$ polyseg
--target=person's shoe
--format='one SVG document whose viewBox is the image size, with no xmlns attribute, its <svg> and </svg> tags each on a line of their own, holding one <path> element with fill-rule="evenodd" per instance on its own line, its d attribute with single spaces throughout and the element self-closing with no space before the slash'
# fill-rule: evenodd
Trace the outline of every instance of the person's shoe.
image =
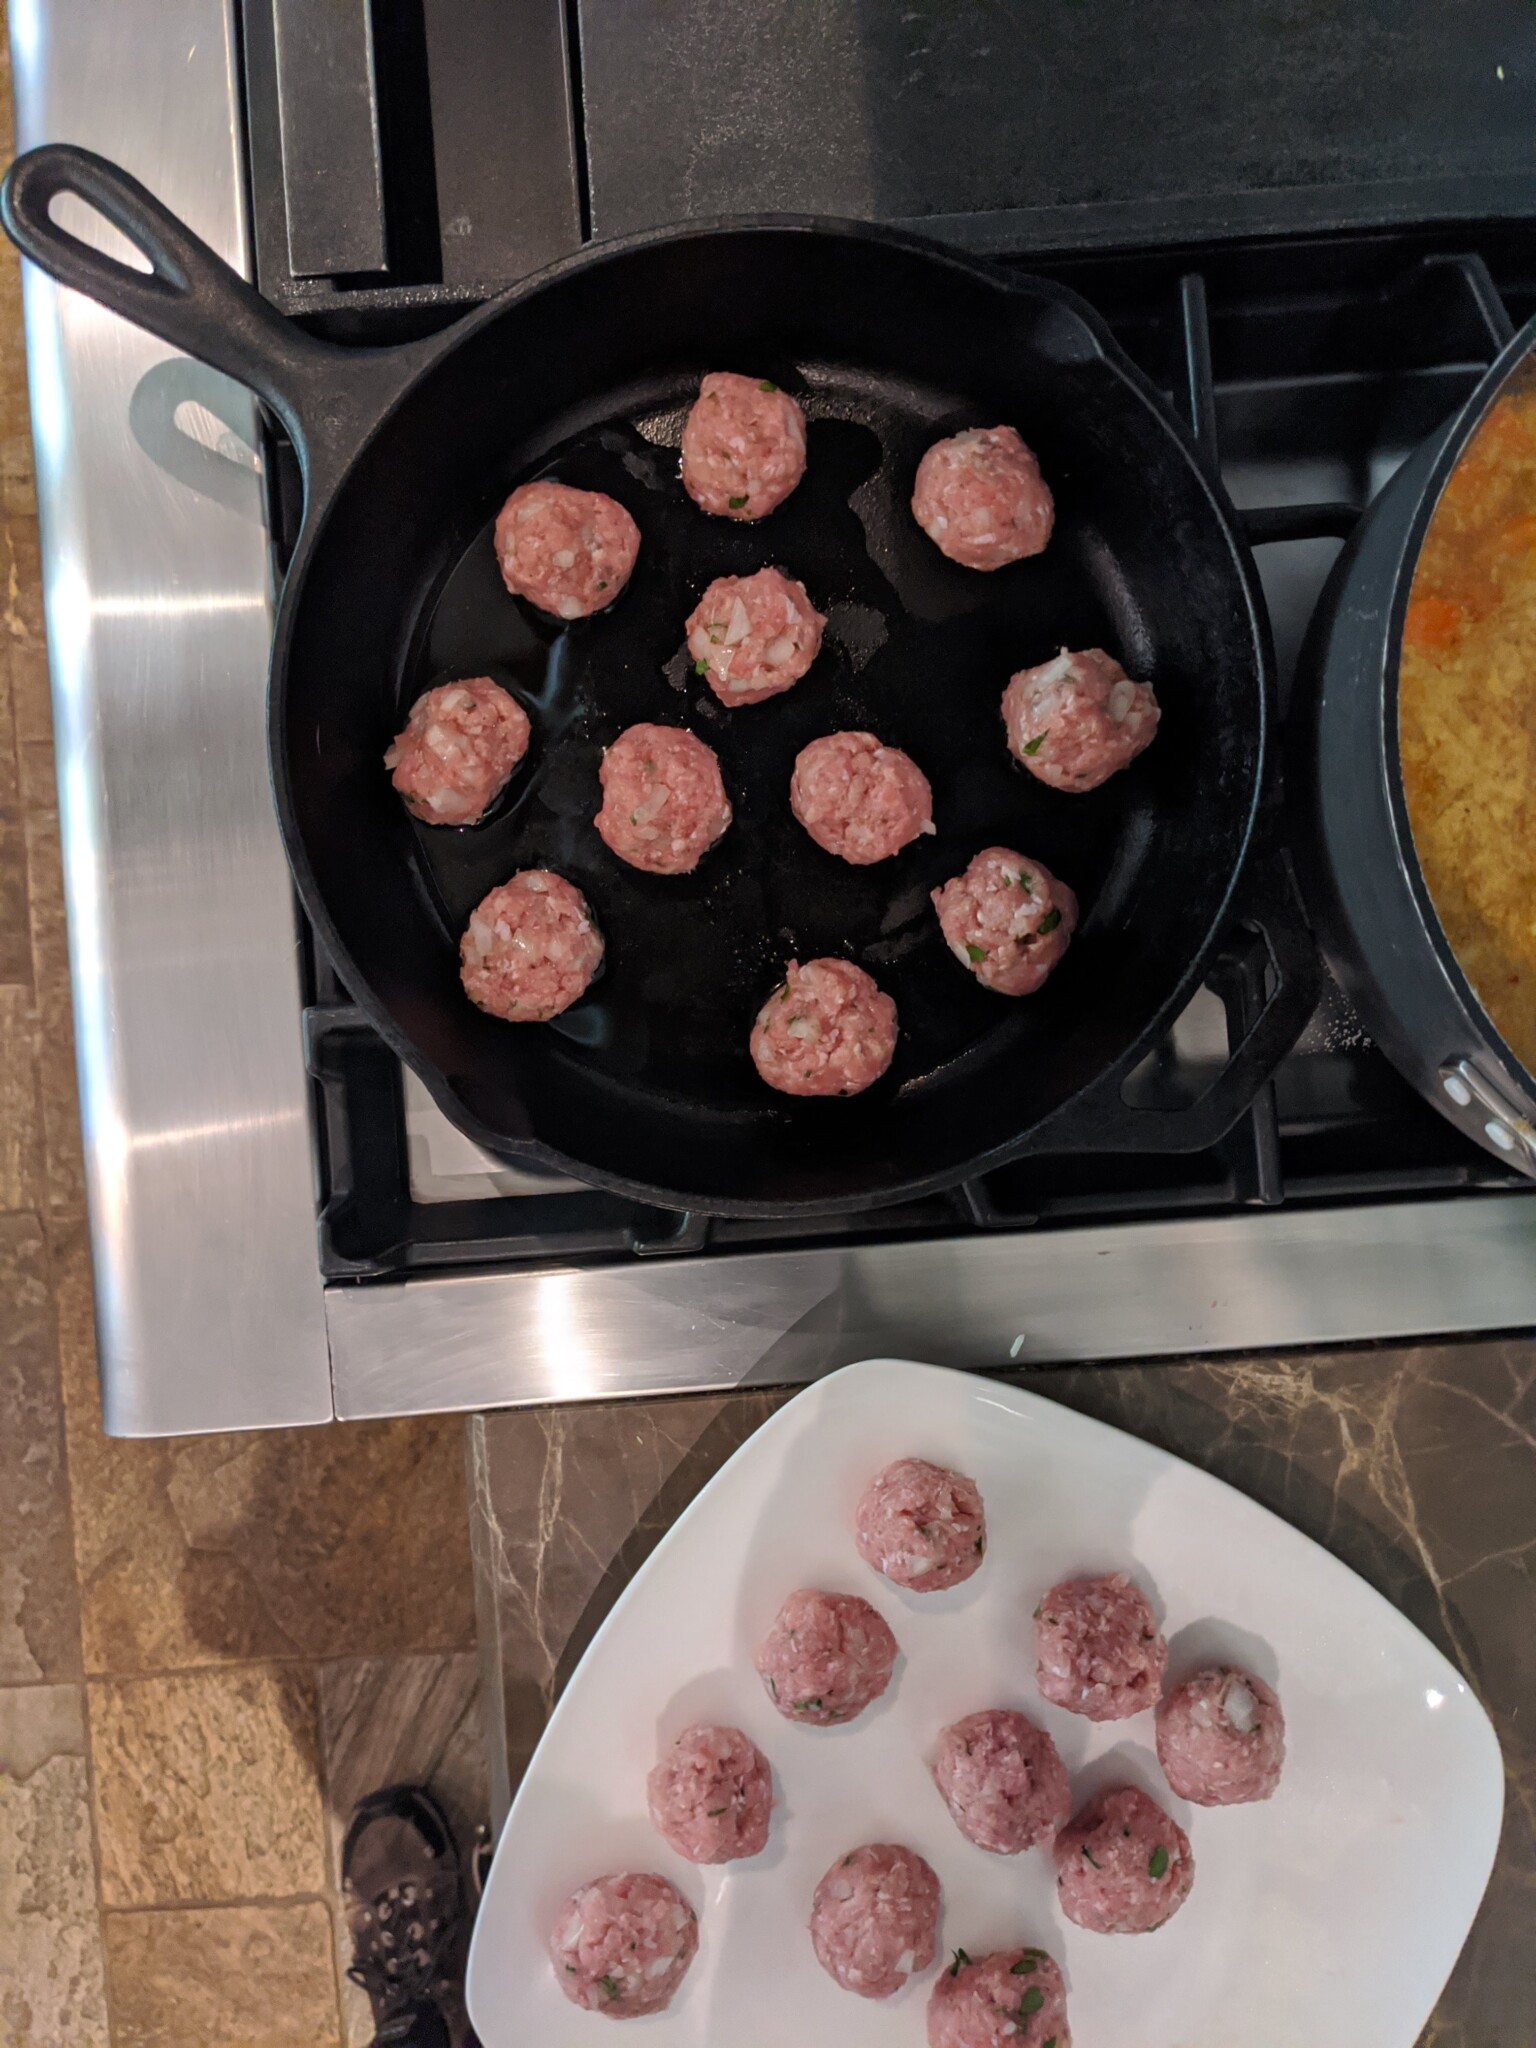
<svg viewBox="0 0 1536 2048">
<path fill-rule="evenodd" d="M 453 2033 L 448 2014 L 461 2009 L 465 1918 L 460 1856 L 450 1825 L 436 1801 L 422 1788 L 405 1785 L 386 1788 L 361 1801 L 352 1816 L 342 1848 L 342 1873 L 354 1958 L 346 1973 L 369 1997 L 380 2048 L 450 2048 Z"/>
</svg>

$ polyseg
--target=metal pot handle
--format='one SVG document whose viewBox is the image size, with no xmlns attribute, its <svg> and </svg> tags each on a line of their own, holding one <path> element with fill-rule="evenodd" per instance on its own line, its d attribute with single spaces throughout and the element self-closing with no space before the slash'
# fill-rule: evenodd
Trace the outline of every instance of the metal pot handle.
<svg viewBox="0 0 1536 2048">
<path fill-rule="evenodd" d="M 90 150 L 55 143 L 35 148 L 14 160 L 0 185 L 0 222 L 19 249 L 50 276 L 243 384 L 268 403 L 292 437 L 309 481 L 320 458 L 346 459 L 374 424 L 382 405 L 415 373 L 423 352 L 419 345 L 381 350 L 347 350 L 316 339 L 285 317 L 131 175 Z M 67 193 L 89 204 L 132 242 L 152 266 L 147 274 L 89 245 L 51 218 L 52 202 Z"/>
<path fill-rule="evenodd" d="M 1272 982 L 1266 998 L 1210 1087 L 1190 1105 L 1173 1109 L 1139 1108 L 1125 1101 L 1122 1091 L 1130 1069 L 1123 1063 L 1041 1126 L 1013 1157 L 1079 1152 L 1188 1152 L 1207 1149 L 1228 1133 L 1295 1042 L 1315 1011 L 1322 981 L 1317 949 L 1285 858 L 1274 851 L 1261 859 L 1241 892 L 1234 927 L 1246 927 L 1250 944 L 1266 953 Z"/>
</svg>

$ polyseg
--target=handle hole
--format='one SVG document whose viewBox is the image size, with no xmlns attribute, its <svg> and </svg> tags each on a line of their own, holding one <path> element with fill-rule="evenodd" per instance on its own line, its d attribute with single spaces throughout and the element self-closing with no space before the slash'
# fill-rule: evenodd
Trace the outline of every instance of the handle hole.
<svg viewBox="0 0 1536 2048">
<path fill-rule="evenodd" d="M 73 192 L 62 192 L 55 195 L 49 204 L 49 215 L 55 226 L 76 240 L 98 251 L 121 267 L 141 275 L 153 275 L 153 264 L 128 236 L 116 227 L 94 206 Z"/>
<path fill-rule="evenodd" d="M 1218 995 L 1207 986 L 1201 986 L 1164 1036 L 1122 1082 L 1121 1099 L 1132 1109 L 1168 1111 L 1184 1110 L 1203 1098 L 1230 1058 L 1226 1013 Z"/>
</svg>

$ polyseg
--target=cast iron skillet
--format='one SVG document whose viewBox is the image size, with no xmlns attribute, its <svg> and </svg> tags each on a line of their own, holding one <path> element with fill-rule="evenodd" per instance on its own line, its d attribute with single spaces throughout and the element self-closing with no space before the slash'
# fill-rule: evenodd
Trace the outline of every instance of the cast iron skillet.
<svg viewBox="0 0 1536 2048">
<path fill-rule="evenodd" d="M 1302 881 L 1331 967 L 1372 1036 L 1421 1095 L 1494 1156 L 1536 1178 L 1536 1080 L 1488 1018 L 1452 951 L 1433 905 L 1415 848 L 1403 787 L 1399 747 L 1398 674 L 1404 618 L 1423 541 L 1445 485 L 1493 404 L 1536 345 L 1536 322 L 1513 337 L 1458 413 L 1407 460 L 1373 504 L 1338 561 L 1316 609 L 1298 667 L 1290 728 L 1294 785 L 1314 827 L 1300 842 Z"/>
<path fill-rule="evenodd" d="M 1302 1027 L 1312 999 L 1310 949 L 1277 866 L 1259 863 L 1237 898 L 1267 772 L 1270 652 L 1251 564 L 1222 496 L 1159 401 L 1076 297 L 885 229 L 779 218 L 676 228 L 595 247 L 536 276 L 425 343 L 367 353 L 323 344 L 281 317 L 125 173 L 84 151 L 50 146 L 18 159 L 4 183 L 3 222 L 22 250 L 51 274 L 252 387 L 290 432 L 305 473 L 306 516 L 277 617 L 270 692 L 272 774 L 280 824 L 304 906 L 357 1001 L 455 1121 L 490 1150 L 666 1205 L 773 1216 L 863 1205 L 938 1188 L 1027 1150 L 1198 1148 L 1227 1129 Z M 1055 795 L 1010 764 L 997 710 L 1008 673 L 1065 645 L 1105 644 L 1158 686 L 1164 726 L 1134 770 L 1089 797 Z M 583 887 L 609 940 L 604 978 L 553 1025 L 510 1027 L 474 1010 L 458 985 L 456 940 L 481 893 L 524 865 L 551 865 Z M 887 1080 L 850 1102 L 791 1103 L 761 1086 L 744 1051 L 752 1017 L 791 957 L 853 955 L 896 997 L 903 1039 Z M 467 831 L 413 826 L 379 764 L 407 704 L 431 680 L 486 671 L 517 692 L 533 716 L 535 747 L 495 817 Z M 737 823 L 692 878 L 647 878 L 615 861 L 590 829 L 601 746 L 638 718 L 689 725 L 718 749 Z M 644 540 L 634 581 L 609 611 L 564 630 L 507 597 L 493 563 L 488 527 L 513 484 L 543 473 L 611 491 L 636 515 Z M 917 458 L 937 435 L 1001 419 L 1018 424 L 1057 495 L 1058 530 L 1045 556 L 987 577 L 953 567 L 919 533 L 906 508 Z M 1079 891 L 1085 920 L 1064 965 L 1040 995 L 1017 1003 L 984 992 L 943 948 L 927 892 L 993 842 L 1041 859 Z M 699 514 L 675 480 L 680 421 L 701 373 L 720 366 L 770 377 L 802 399 L 810 419 L 807 480 L 769 520 L 745 528 Z M 862 727 L 909 750 L 932 779 L 939 833 L 877 868 L 854 870 L 819 852 L 788 815 L 793 756 L 816 733 Z M 727 714 L 682 655 L 682 622 L 709 579 L 770 563 L 791 569 L 832 622 L 814 672 L 786 698 Z M 1270 996 L 1213 1088 L 1187 1111 L 1132 1111 L 1120 1088 L 1204 975 L 1241 913 L 1269 953 Z M 52 222 L 50 202 L 68 190 L 92 204 L 145 253 L 153 276 L 110 260 Z"/>
</svg>

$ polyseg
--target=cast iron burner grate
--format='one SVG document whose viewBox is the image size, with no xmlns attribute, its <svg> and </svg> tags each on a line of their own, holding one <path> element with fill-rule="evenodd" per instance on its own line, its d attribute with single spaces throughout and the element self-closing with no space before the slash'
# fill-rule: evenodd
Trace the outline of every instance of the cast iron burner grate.
<svg viewBox="0 0 1536 2048">
<path fill-rule="evenodd" d="M 321 1262 L 328 1279 L 363 1279 L 427 1269 L 598 1264 L 639 1257 L 1131 1221 L 1260 1206 L 1339 1203 L 1530 1186 L 1466 1140 L 1401 1082 L 1330 979 L 1304 1037 L 1217 1145 L 1197 1153 L 1032 1157 L 925 1200 L 794 1224 L 677 1214 L 566 1184 L 515 1195 L 423 1203 L 412 1196 L 400 1067 L 310 941 L 312 1001 L 305 1014 L 306 1050 L 319 1097 Z M 1531 237 L 1501 226 L 1397 232 L 1026 262 L 1089 298 L 1221 470 L 1256 553 L 1275 636 L 1283 707 L 1304 628 L 1328 569 L 1366 504 L 1407 452 L 1453 410 L 1536 299 Z M 1197 1100 L 1263 998 L 1264 964 L 1236 936 L 1199 996 L 1127 1087 L 1145 1107 L 1178 1107 Z M 385 293 L 313 323 L 339 339 L 386 343 L 456 311 Z M 292 458 L 278 445 L 270 467 L 276 557 L 285 562 L 297 521 Z M 1295 821 L 1283 802 L 1277 828 L 1283 842 Z"/>
</svg>

